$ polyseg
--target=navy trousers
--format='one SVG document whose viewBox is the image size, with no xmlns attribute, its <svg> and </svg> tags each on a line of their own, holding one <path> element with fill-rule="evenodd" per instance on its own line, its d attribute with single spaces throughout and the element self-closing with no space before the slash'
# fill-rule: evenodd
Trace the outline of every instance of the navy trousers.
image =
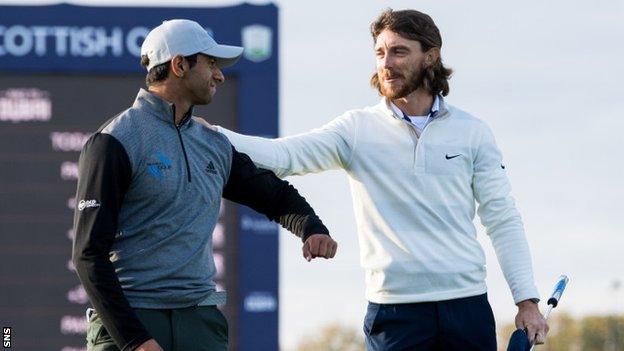
<svg viewBox="0 0 624 351">
<path fill-rule="evenodd" d="M 378 304 L 369 302 L 364 324 L 364 330 L 366 338 L 367 351 L 497 351 L 495 323 L 491 307 L 487 299 L 487 294 L 477 296 L 443 301 L 433 302 L 398 304 Z"/>
</svg>

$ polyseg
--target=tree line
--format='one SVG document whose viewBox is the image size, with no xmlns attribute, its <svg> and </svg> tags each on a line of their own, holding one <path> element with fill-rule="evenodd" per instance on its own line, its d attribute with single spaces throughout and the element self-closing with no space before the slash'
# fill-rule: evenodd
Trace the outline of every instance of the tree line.
<svg viewBox="0 0 624 351">
<path fill-rule="evenodd" d="M 550 331 L 546 343 L 536 347 L 534 351 L 624 351 L 624 315 L 610 315 L 602 316 L 594 315 L 575 318 L 569 314 L 560 312 L 549 319 Z M 332 324 L 326 326 L 317 332 L 306 336 L 300 341 L 294 351 L 365 351 L 364 342 L 362 331 L 359 329 L 338 324 Z M 498 351 L 506 351 L 508 338 L 515 329 L 514 323 L 500 326 L 498 332 Z"/>
</svg>

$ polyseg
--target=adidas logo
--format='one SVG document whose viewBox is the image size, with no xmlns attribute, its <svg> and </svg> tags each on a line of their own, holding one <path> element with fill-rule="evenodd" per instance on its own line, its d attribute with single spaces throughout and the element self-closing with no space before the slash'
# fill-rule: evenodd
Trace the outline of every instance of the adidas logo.
<svg viewBox="0 0 624 351">
<path fill-rule="evenodd" d="M 216 168 L 215 167 L 212 161 L 209 161 L 209 164 L 206 166 L 205 171 L 212 174 L 217 174 Z"/>
</svg>

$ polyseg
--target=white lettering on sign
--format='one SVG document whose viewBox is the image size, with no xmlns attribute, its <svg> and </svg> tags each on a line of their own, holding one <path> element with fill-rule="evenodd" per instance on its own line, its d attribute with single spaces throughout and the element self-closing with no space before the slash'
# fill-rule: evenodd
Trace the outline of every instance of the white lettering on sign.
<svg viewBox="0 0 624 351">
<path fill-rule="evenodd" d="M 102 57 L 110 55 L 117 57 L 123 56 L 125 50 L 135 57 L 140 57 L 140 46 L 149 31 L 147 27 L 135 27 L 130 29 L 125 36 L 122 28 L 118 27 L 107 28 L 90 26 L 80 27 L 56 26 L 32 26 L 14 25 L 12 26 L 0 26 L 0 56 L 15 56 L 19 57 L 31 54 L 42 56 L 53 54 L 63 57 L 67 56 L 82 57 Z"/>
<path fill-rule="evenodd" d="M 86 316 L 66 316 L 61 317 L 60 326 L 60 330 L 62 334 L 67 335 L 81 335 L 86 334 L 87 328 L 87 323 Z"/>
<path fill-rule="evenodd" d="M 269 235 L 278 233 L 278 227 L 277 223 L 276 223 L 264 218 L 254 217 L 247 215 L 242 215 L 240 220 L 241 222 L 241 228 L 244 230 L 254 231 L 260 234 L 269 234 Z"/>
<path fill-rule="evenodd" d="M 129 53 L 136 57 L 140 57 L 141 47 L 143 41 L 149 32 L 150 30 L 144 27 L 135 27 L 129 31 L 126 37 L 126 46 Z"/>
<path fill-rule="evenodd" d="M 276 311 L 277 307 L 277 300 L 273 294 L 268 292 L 253 292 L 244 298 L 244 310 L 248 312 L 272 312 Z"/>
<path fill-rule="evenodd" d="M 67 161 L 62 163 L 60 169 L 60 174 L 62 179 L 65 180 L 77 180 L 78 178 L 79 171 L 77 162 L 71 162 Z"/>
<path fill-rule="evenodd" d="M 52 103 L 48 92 L 35 88 L 14 88 L 0 91 L 0 121 L 6 121 L 14 123 L 34 121 L 49 121 L 52 116 Z"/>
<path fill-rule="evenodd" d="M 89 300 L 85 290 L 84 289 L 82 285 L 77 285 L 67 293 L 67 298 L 70 302 L 78 304 L 86 304 Z"/>
<path fill-rule="evenodd" d="M 87 348 L 85 347 L 74 347 L 66 346 L 61 349 L 61 351 L 87 351 Z"/>
<path fill-rule="evenodd" d="M 92 134 L 87 133 L 77 132 L 52 132 L 50 135 L 53 150 L 58 151 L 80 151 L 91 135 Z"/>
<path fill-rule="evenodd" d="M 123 56 L 126 52 L 135 57 L 140 57 L 140 51 L 142 43 L 149 32 L 150 28 L 142 26 L 131 27 L 126 33 L 121 27 L 101 27 L 87 26 L 83 27 L 73 26 L 28 26 L 20 25 L 4 26 L 0 25 L 0 56 L 13 56 L 20 57 L 32 54 L 39 56 L 54 55 L 62 57 L 102 57 L 111 55 L 115 57 Z M 213 31 L 209 28 L 204 29 L 213 37 Z"/>
</svg>

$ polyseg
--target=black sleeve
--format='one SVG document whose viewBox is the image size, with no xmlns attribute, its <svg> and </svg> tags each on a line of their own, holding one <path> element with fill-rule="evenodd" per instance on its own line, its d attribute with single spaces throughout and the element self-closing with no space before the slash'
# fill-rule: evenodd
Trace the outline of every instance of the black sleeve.
<svg viewBox="0 0 624 351">
<path fill-rule="evenodd" d="M 133 350 L 144 342 L 152 338 L 137 317 L 126 299 L 113 266 L 109 258 L 109 253 L 117 231 L 118 216 L 124 196 L 129 186 L 131 178 L 131 165 L 127 154 L 120 142 L 110 135 L 97 133 L 89 139 L 82 151 L 79 163 L 79 177 L 76 198 L 76 206 L 74 218 L 74 226 L 75 234 L 72 259 L 79 277 L 86 291 L 91 303 L 98 313 L 106 329 L 121 350 Z"/>
<path fill-rule="evenodd" d="M 280 179 L 271 171 L 257 168 L 247 154 L 239 152 L 232 146 L 233 153 L 232 164 L 229 178 L 223 192 L 223 198 L 248 206 L 257 211 L 264 214 L 271 220 L 275 221 L 305 241 L 312 234 L 330 234 L 327 229 L 311 207 L 295 188 L 286 181 Z"/>
</svg>

